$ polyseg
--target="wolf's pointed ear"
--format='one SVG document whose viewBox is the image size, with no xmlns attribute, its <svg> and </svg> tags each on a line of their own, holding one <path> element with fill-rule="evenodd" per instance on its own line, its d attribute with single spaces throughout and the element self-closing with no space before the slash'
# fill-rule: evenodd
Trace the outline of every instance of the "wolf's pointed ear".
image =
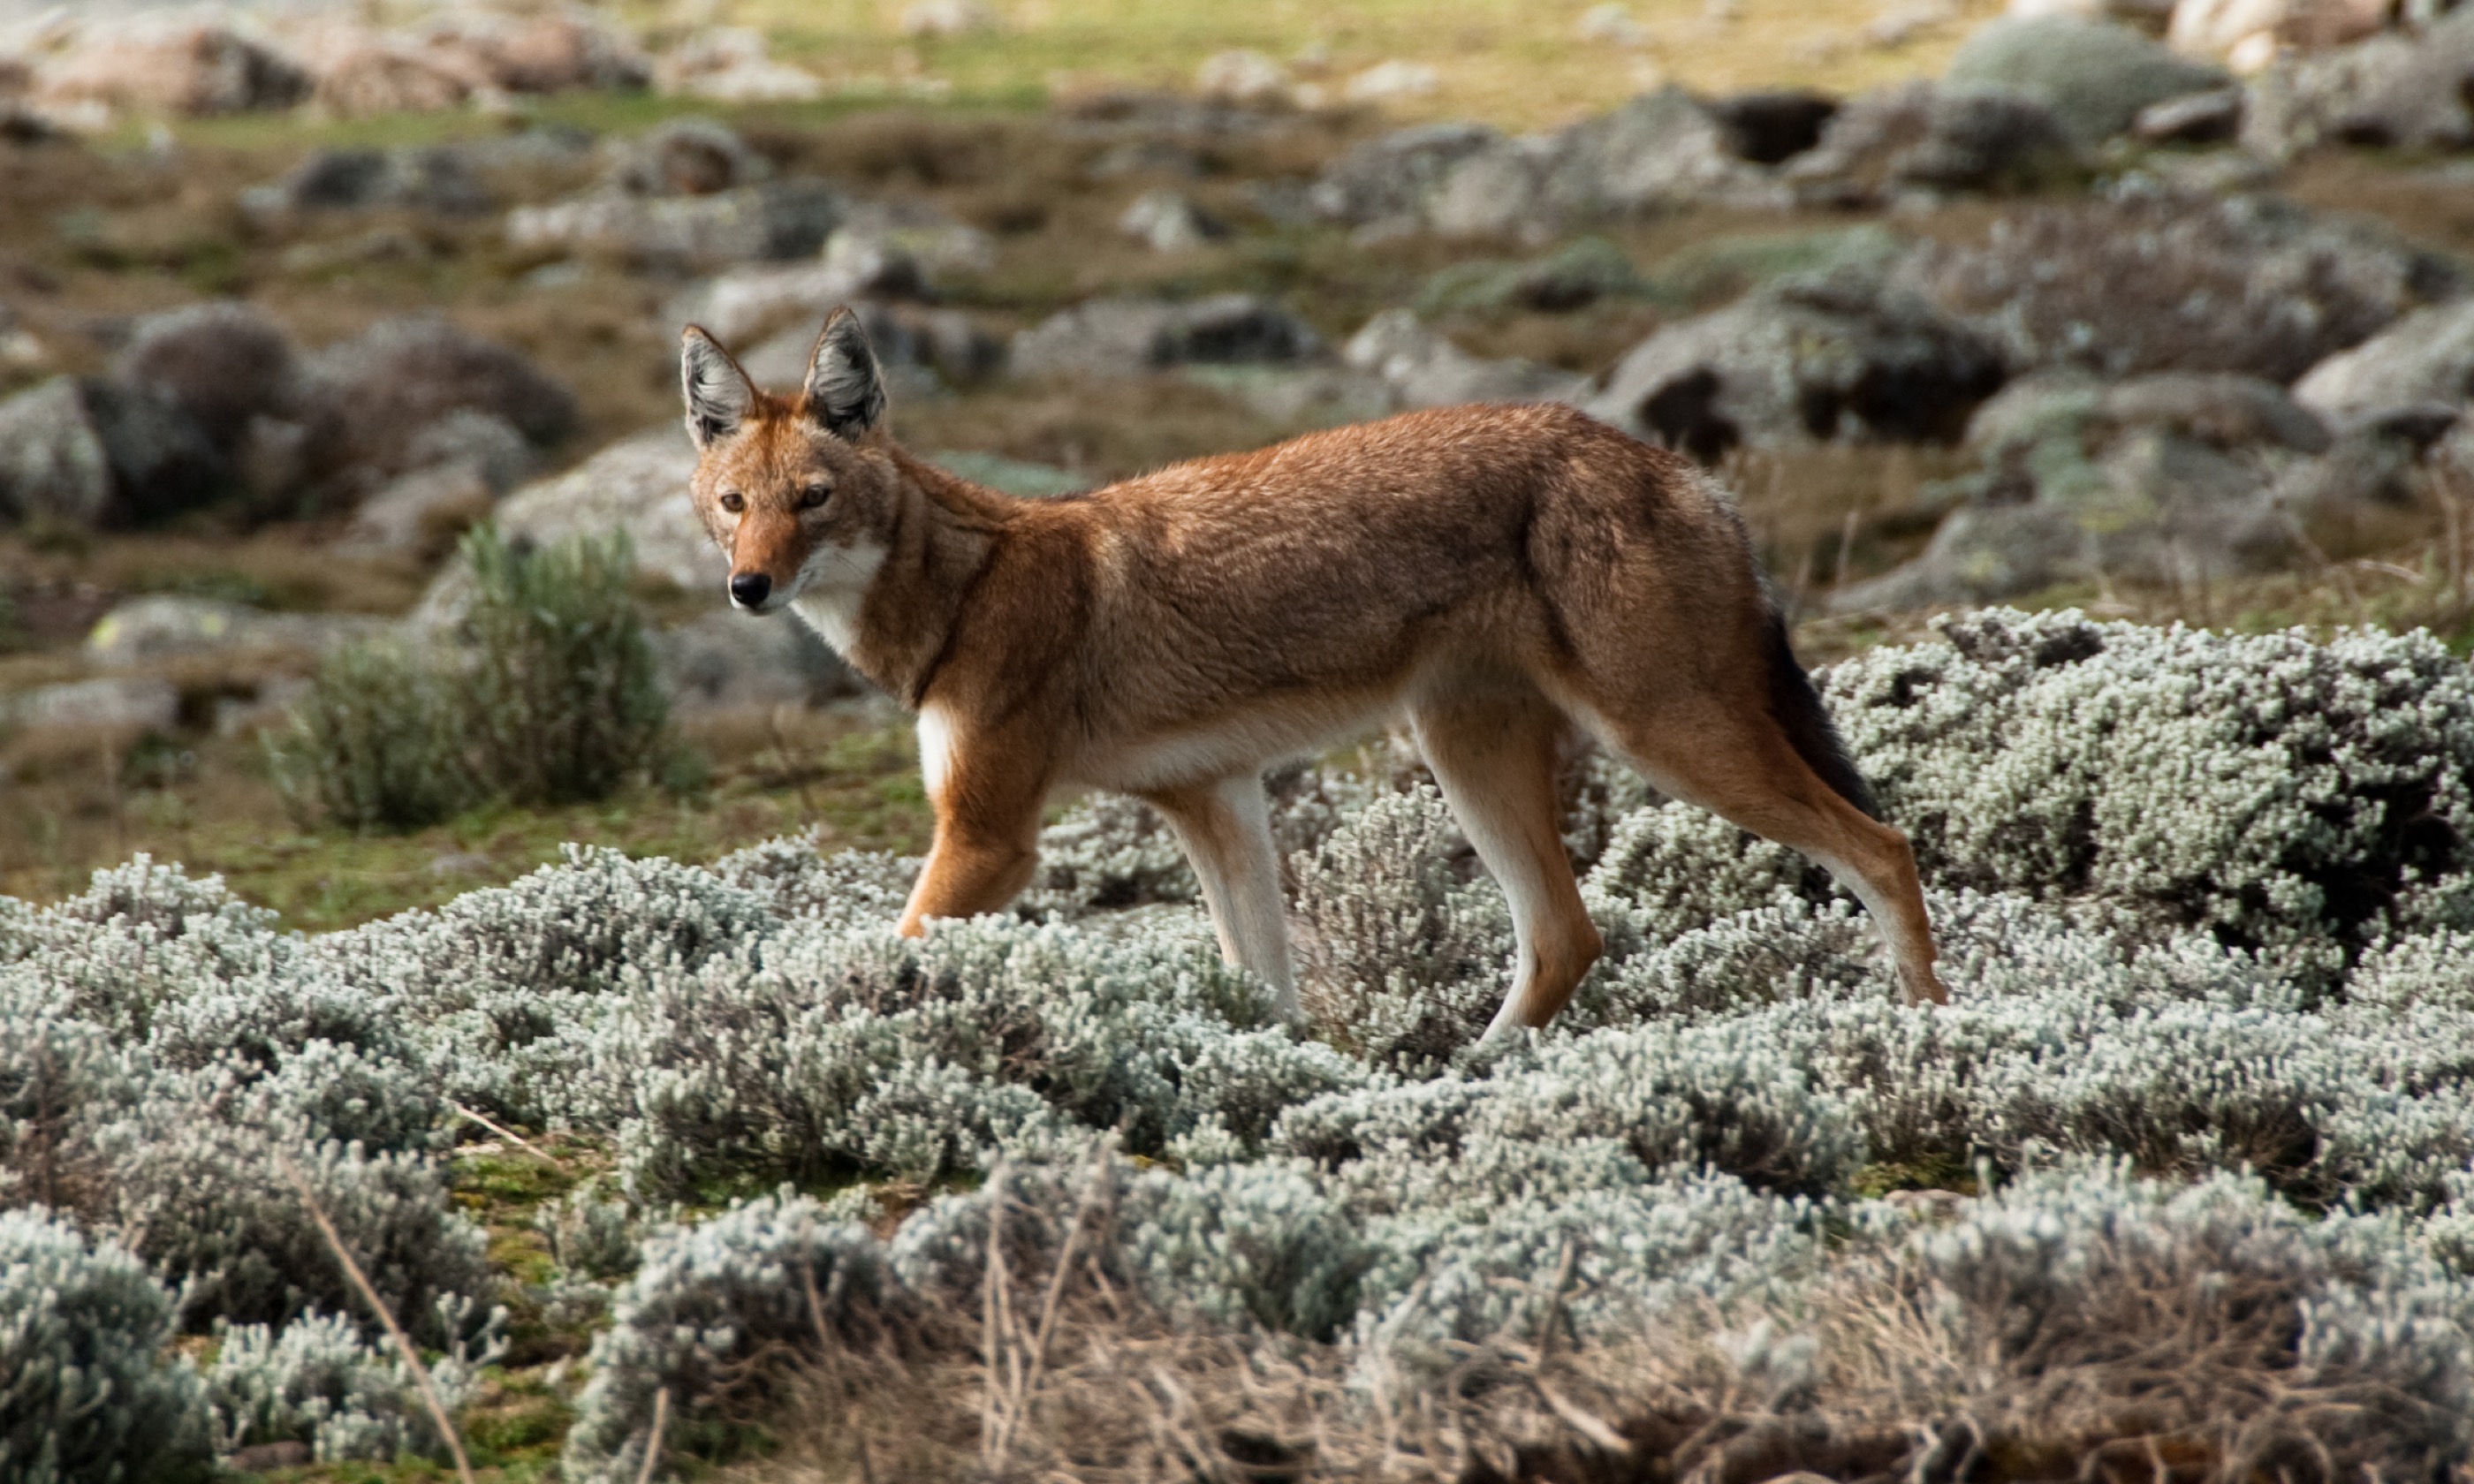
<svg viewBox="0 0 2474 1484">
<path fill-rule="evenodd" d="M 803 410 L 835 436 L 853 441 L 875 425 L 884 413 L 886 398 L 882 375 L 860 317 L 845 305 L 830 315 L 812 353 L 803 392 Z"/>
<path fill-rule="evenodd" d="M 756 399 L 756 388 L 737 362 L 700 326 L 689 325 L 683 333 L 681 371 L 688 430 L 699 450 L 739 428 Z"/>
</svg>

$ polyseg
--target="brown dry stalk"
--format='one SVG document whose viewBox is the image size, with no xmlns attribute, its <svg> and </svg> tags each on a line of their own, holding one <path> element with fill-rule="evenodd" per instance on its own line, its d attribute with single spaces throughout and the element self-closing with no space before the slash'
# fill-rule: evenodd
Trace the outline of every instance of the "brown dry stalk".
<svg viewBox="0 0 2474 1484">
<path fill-rule="evenodd" d="M 667 1387 L 662 1387 L 656 1393 L 654 1411 L 644 1455 L 637 1475 L 636 1484 L 650 1484 L 661 1456 L 661 1449 L 669 1409 L 670 1394 Z"/>
<path fill-rule="evenodd" d="M 438 1394 L 429 1372 L 412 1343 L 348 1248 L 303 1175 L 288 1157 L 278 1149 L 273 1156 L 279 1170 L 295 1189 L 324 1237 L 358 1291 L 373 1309 L 410 1368 L 426 1407 L 449 1448 L 462 1484 L 474 1484 L 474 1477 L 463 1443 Z"/>
<path fill-rule="evenodd" d="M 1045 1367 L 1064 1288 L 1070 1275 L 1082 1233 L 1103 1185 L 1114 1141 L 1113 1136 L 1103 1137 L 1077 1205 L 1043 1299 L 1042 1308 L 1031 1344 L 1029 1364 L 1007 1402 L 1005 1415 L 1000 1420 L 996 1443 L 996 1456 L 1002 1460 L 1020 1423 L 1029 1410 Z"/>
<path fill-rule="evenodd" d="M 558 1161 L 519 1135 L 473 1110 L 450 1101 L 449 1106 L 453 1113 L 512 1142 L 521 1150 L 554 1168 L 560 1167 Z"/>
</svg>

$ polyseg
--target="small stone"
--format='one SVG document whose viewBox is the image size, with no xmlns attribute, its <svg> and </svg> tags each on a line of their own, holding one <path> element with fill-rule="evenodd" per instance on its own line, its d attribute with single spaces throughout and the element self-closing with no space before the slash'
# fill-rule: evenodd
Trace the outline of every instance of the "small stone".
<svg viewBox="0 0 2474 1484">
<path fill-rule="evenodd" d="M 280 1469 L 304 1467 L 314 1460 L 309 1444 L 293 1440 L 246 1446 L 235 1450 L 225 1462 L 232 1472 L 245 1474 L 268 1472 Z"/>
<path fill-rule="evenodd" d="M 1426 96 L 1441 89 L 1441 78 L 1436 69 L 1426 64 L 1398 60 L 1377 63 L 1352 76 L 1345 86 L 1344 95 L 1349 103 L 1375 104 Z"/>
<path fill-rule="evenodd" d="M 1145 242 L 1155 251 L 1165 252 L 1189 251 L 1227 235 L 1227 227 L 1179 192 L 1162 189 L 1147 192 L 1132 203 L 1117 223 L 1120 233 Z"/>
<path fill-rule="evenodd" d="M 168 731 L 178 724 L 180 706 L 179 690 L 170 681 L 147 678 L 107 678 L 39 686 L 19 696 L 6 707 L 17 724 L 29 730 L 96 730 Z"/>
<path fill-rule="evenodd" d="M 2134 136 L 2150 143 L 2216 143 L 2233 139 L 2240 132 L 2244 92 L 2236 86 L 2189 94 L 2148 106 L 2136 114 L 2131 131 Z"/>
<path fill-rule="evenodd" d="M 915 37 L 950 37 L 995 31 L 999 24 L 997 14 L 982 0 L 914 0 L 902 12 L 901 28 L 905 36 Z"/>
<path fill-rule="evenodd" d="M 1577 40 L 1636 48 L 1647 45 L 1652 38 L 1650 31 L 1636 18 L 1628 7 L 1621 4 L 1609 3 L 1591 6 L 1576 20 L 1573 33 Z"/>
<path fill-rule="evenodd" d="M 1286 100 L 1295 83 L 1288 69 L 1266 54 L 1243 48 L 1215 53 L 1201 63 L 1197 72 L 1196 88 L 1205 98 L 1242 106 L 1260 106 Z"/>
</svg>

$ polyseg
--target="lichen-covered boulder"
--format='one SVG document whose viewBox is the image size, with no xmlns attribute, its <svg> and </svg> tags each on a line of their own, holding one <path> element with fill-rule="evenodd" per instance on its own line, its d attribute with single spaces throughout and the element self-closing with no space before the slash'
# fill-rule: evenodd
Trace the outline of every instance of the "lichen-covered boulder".
<svg viewBox="0 0 2474 1484">
<path fill-rule="evenodd" d="M 1629 430 L 1710 460 L 1739 444 L 1776 447 L 1833 440 L 1953 442 L 1975 408 L 2001 385 L 2006 371 L 1995 344 L 1916 295 L 1886 288 L 1880 273 L 1858 270 L 1783 278 L 1720 310 L 1664 327 L 1627 353 L 1588 406 L 1593 414 Z"/>
</svg>

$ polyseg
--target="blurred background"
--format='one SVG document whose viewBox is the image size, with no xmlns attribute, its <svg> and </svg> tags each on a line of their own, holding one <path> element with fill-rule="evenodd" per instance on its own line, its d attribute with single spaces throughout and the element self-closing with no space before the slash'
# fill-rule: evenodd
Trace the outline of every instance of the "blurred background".
<svg viewBox="0 0 2474 1484">
<path fill-rule="evenodd" d="M 733 615 L 687 503 L 674 354 L 682 322 L 710 325 L 765 380 L 791 383 L 826 310 L 860 303 L 894 382 L 894 430 L 914 449 L 1028 498 L 1411 406 L 1560 398 L 1710 463 L 1731 480 L 1809 658 L 1825 661 L 1986 602 L 2232 628 L 2376 623 L 2469 639 L 2466 497 L 2474 468 L 2474 7 L 2397 0 L 1320 0 L 1226 6 L 1101 0 L 683 0 L 670 4 L 0 4 L 0 893 L 49 900 L 136 850 L 214 872 L 306 928 L 345 924 L 520 874 L 576 839 L 693 858 L 807 827 L 830 845 L 916 850 L 928 822 L 903 721 L 789 620 Z"/>
</svg>

